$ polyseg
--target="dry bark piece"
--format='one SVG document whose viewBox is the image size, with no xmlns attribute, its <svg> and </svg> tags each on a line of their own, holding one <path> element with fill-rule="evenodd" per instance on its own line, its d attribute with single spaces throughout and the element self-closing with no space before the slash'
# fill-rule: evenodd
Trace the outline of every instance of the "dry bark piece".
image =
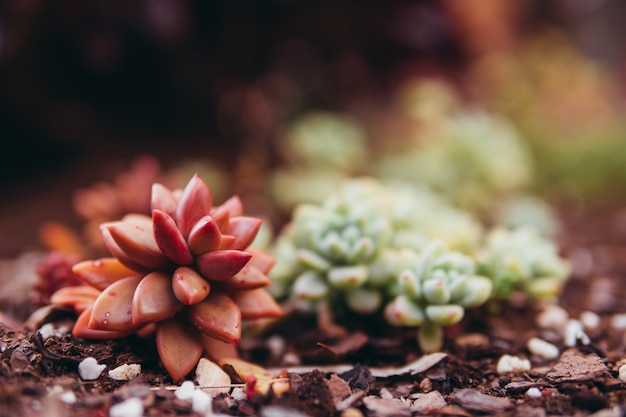
<svg viewBox="0 0 626 417">
<path fill-rule="evenodd" d="M 479 413 L 500 413 L 513 408 L 514 404 L 511 400 L 504 398 L 496 397 L 480 393 L 479 391 L 472 389 L 455 389 L 453 396 L 452 401 L 461 407 L 467 410 Z"/>
<path fill-rule="evenodd" d="M 568 382 L 582 382 L 594 380 L 600 377 L 608 374 L 609 370 L 597 354 L 593 353 L 585 355 L 576 349 L 569 349 L 562 354 L 558 363 L 546 374 L 546 378 L 550 381 L 563 383 Z"/>
<path fill-rule="evenodd" d="M 408 404 L 398 399 L 385 399 L 371 395 L 363 398 L 363 403 L 367 408 L 370 415 L 380 417 L 408 417 L 412 415 L 412 412 Z"/>
</svg>

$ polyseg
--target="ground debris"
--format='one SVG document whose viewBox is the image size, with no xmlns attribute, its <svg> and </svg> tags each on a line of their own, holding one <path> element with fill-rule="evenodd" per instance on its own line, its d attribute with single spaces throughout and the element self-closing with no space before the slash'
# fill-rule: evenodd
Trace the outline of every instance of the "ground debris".
<svg viewBox="0 0 626 417">
<path fill-rule="evenodd" d="M 379 417 L 396 417 L 411 416 L 412 412 L 409 403 L 398 399 L 385 399 L 371 395 L 363 398 L 363 402 L 368 411 L 368 415 Z"/>
<path fill-rule="evenodd" d="M 558 363 L 546 374 L 546 379 L 551 382 L 558 382 L 562 383 L 573 382 L 584 382 L 597 379 L 602 376 L 608 376 L 609 372 L 607 367 L 599 356 L 593 353 L 585 355 L 577 349 L 567 349 L 561 356 Z"/>
<path fill-rule="evenodd" d="M 504 398 L 496 397 L 481 393 L 475 389 L 458 389 L 454 390 L 452 400 L 454 403 L 467 410 L 482 413 L 500 413 L 513 408 L 514 404 L 511 400 Z"/>
</svg>

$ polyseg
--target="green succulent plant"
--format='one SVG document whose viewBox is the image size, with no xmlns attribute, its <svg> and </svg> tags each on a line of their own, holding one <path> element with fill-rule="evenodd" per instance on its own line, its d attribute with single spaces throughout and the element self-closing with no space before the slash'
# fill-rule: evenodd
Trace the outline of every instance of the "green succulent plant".
<svg viewBox="0 0 626 417">
<path fill-rule="evenodd" d="M 398 275 L 397 294 L 385 307 L 384 316 L 388 323 L 397 326 L 418 326 L 418 340 L 423 352 L 433 352 L 441 349 L 443 342 L 443 327 L 458 323 L 463 317 L 465 308 L 477 307 L 486 302 L 491 295 L 492 283 L 488 278 L 476 274 L 476 266 L 472 257 L 458 252 L 449 250 L 442 240 L 432 240 L 419 254 L 414 261 Z"/>
<path fill-rule="evenodd" d="M 498 227 L 490 231 L 486 238 L 486 243 L 477 254 L 478 269 L 481 274 L 488 277 L 492 280 L 494 289 L 493 299 L 508 300 L 517 292 L 523 293 L 532 299 L 553 299 L 561 293 L 564 284 L 569 277 L 570 265 L 565 259 L 559 256 L 558 247 L 549 239 L 540 235 L 537 229 L 525 227 L 510 229 Z"/>
</svg>

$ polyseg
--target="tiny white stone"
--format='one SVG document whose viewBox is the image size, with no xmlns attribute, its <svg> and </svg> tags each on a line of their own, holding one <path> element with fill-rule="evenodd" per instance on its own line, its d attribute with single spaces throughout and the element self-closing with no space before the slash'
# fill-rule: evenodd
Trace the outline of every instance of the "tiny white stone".
<svg viewBox="0 0 626 417">
<path fill-rule="evenodd" d="M 519 373 L 529 371 L 531 368 L 530 361 L 527 359 L 523 359 L 519 357 L 505 354 L 499 360 L 497 366 L 497 373 L 500 374 L 513 373 L 511 372 Z"/>
<path fill-rule="evenodd" d="M 239 387 L 235 387 L 231 393 L 230 396 L 234 399 L 240 401 L 246 400 L 247 396 L 243 388 Z"/>
<path fill-rule="evenodd" d="M 593 312 L 589 311 L 583 311 L 580 315 L 580 320 L 583 325 L 586 329 L 595 329 L 599 326 L 600 322 L 600 316 L 597 314 Z"/>
<path fill-rule="evenodd" d="M 125 364 L 109 371 L 108 374 L 112 379 L 117 380 L 130 380 L 138 376 L 141 372 L 141 365 L 137 364 Z"/>
<path fill-rule="evenodd" d="M 615 329 L 619 330 L 623 330 L 626 329 L 626 313 L 621 313 L 623 314 L 616 314 L 612 316 L 611 322 L 611 326 Z"/>
<path fill-rule="evenodd" d="M 96 359 L 92 357 L 88 357 L 79 363 L 78 368 L 81 379 L 86 380 L 94 380 L 98 378 L 102 372 L 106 367 L 104 364 L 100 365 L 98 364 Z"/>
<path fill-rule="evenodd" d="M 204 388 L 202 389 L 213 397 L 221 393 L 226 393 L 230 391 L 231 380 L 229 375 L 217 364 L 205 358 L 201 358 L 196 368 L 196 379 L 200 387 L 217 387 L 215 388 Z"/>
<path fill-rule="evenodd" d="M 193 393 L 192 398 L 192 410 L 203 415 L 212 415 L 212 397 L 207 393 L 199 389 L 195 389 Z"/>
<path fill-rule="evenodd" d="M 626 365 L 622 365 L 619 369 L 619 379 L 624 382 L 626 382 Z"/>
<path fill-rule="evenodd" d="M 120 403 L 113 405 L 109 410 L 109 417 L 142 417 L 144 410 L 143 404 L 139 398 L 134 397 L 126 400 Z"/>
<path fill-rule="evenodd" d="M 539 327 L 546 329 L 562 329 L 565 325 L 568 319 L 569 319 L 569 315 L 566 310 L 561 307 L 557 305 L 549 305 L 542 311 L 538 314 L 536 320 Z"/>
<path fill-rule="evenodd" d="M 588 345 L 591 341 L 584 331 L 582 323 L 579 320 L 569 319 L 565 327 L 564 338 L 564 344 L 569 347 L 575 347 L 579 340 L 583 345 Z"/>
<path fill-rule="evenodd" d="M 67 391 L 60 394 L 58 398 L 63 402 L 67 404 L 74 404 L 77 400 L 76 395 L 71 391 Z"/>
<path fill-rule="evenodd" d="M 56 331 L 54 325 L 51 323 L 46 323 L 40 328 L 39 328 L 38 332 L 41 336 L 43 340 L 45 340 L 50 337 L 55 335 Z"/>
<path fill-rule="evenodd" d="M 559 356 L 559 350 L 557 346 L 542 339 L 535 337 L 531 337 L 527 343 L 527 347 L 532 354 L 546 359 L 553 359 Z"/>
<path fill-rule="evenodd" d="M 195 390 L 195 385 L 193 381 L 191 381 L 187 380 L 182 383 L 179 388 L 175 391 L 175 395 L 178 399 L 183 400 L 191 400 L 194 392 Z"/>
<path fill-rule="evenodd" d="M 394 398 L 390 391 L 386 388 L 384 388 L 384 387 L 380 389 L 379 394 L 381 398 L 390 400 Z"/>
<path fill-rule="evenodd" d="M 532 387 L 527 390 L 526 395 L 527 396 L 531 398 L 541 398 L 543 395 L 540 389 L 536 387 Z"/>
</svg>

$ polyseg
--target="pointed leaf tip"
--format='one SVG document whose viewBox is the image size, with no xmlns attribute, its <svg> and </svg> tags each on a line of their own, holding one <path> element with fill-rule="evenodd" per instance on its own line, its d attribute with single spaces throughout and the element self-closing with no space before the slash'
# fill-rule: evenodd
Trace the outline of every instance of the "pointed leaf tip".
<svg viewBox="0 0 626 417">
<path fill-rule="evenodd" d="M 226 232 L 229 235 L 235 236 L 235 240 L 227 249 L 233 249 L 244 250 L 253 242 L 260 228 L 262 221 L 260 218 L 241 216 L 236 217 L 231 217 Z"/>
<path fill-rule="evenodd" d="M 197 257 L 196 264 L 200 273 L 209 280 L 214 280 L 218 281 L 227 279 L 238 273 L 247 263 L 251 259 L 252 255 L 247 252 L 238 250 L 219 250 L 206 253 Z"/>
<path fill-rule="evenodd" d="M 176 224 L 173 218 L 166 213 L 158 209 L 153 209 L 153 224 L 154 238 L 163 255 L 173 262 L 180 265 L 188 265 L 193 262 L 193 258 L 186 241 Z"/>
<path fill-rule="evenodd" d="M 186 239 L 194 225 L 203 217 L 210 214 L 212 206 L 212 197 L 208 187 L 196 173 L 191 179 L 185 188 L 178 204 L 176 212 L 176 221 L 181 232 Z"/>
<path fill-rule="evenodd" d="M 150 228 L 143 228 L 132 224 L 121 222 L 107 223 L 104 227 L 109 232 L 111 237 L 123 254 L 133 262 L 147 268 L 154 270 L 165 269 L 171 265 L 170 260 L 165 257 L 156 242 L 154 236 L 154 231 Z M 122 263 L 123 259 L 118 258 Z"/>
<path fill-rule="evenodd" d="M 169 374 L 176 383 L 180 383 L 187 374 L 192 371 L 197 364 L 202 354 L 203 346 L 200 332 L 190 326 L 178 316 L 158 323 L 156 333 L 156 343 L 159 356 L 163 365 Z"/>
<path fill-rule="evenodd" d="M 203 332 L 208 335 L 228 343 L 239 343 L 241 336 L 241 312 L 231 297 L 223 293 L 215 292 L 211 292 L 205 299 L 198 303 L 191 306 L 187 309 L 189 320 Z"/>
<path fill-rule="evenodd" d="M 132 301 L 135 290 L 142 278 L 140 277 L 129 277 L 115 282 L 102 291 L 94 303 L 88 327 L 95 330 L 122 331 L 128 331 L 136 329 L 132 322 Z"/>
<path fill-rule="evenodd" d="M 189 234 L 188 240 L 189 246 L 192 252 L 197 255 L 212 251 L 219 249 L 221 245 L 222 235 L 218 226 L 215 221 L 211 216 L 208 215 L 201 218 L 192 228 Z"/>
<path fill-rule="evenodd" d="M 211 284 L 198 273 L 198 272 L 191 268 L 187 267 L 179 267 L 174 273 L 172 279 L 172 288 L 177 299 L 182 303 L 186 305 L 196 304 L 205 298 L 209 293 L 211 289 Z"/>
<path fill-rule="evenodd" d="M 133 325 L 140 325 L 152 322 L 157 322 L 172 317 L 183 308 L 183 304 L 181 304 L 175 296 L 172 287 L 172 276 L 163 272 L 157 271 L 147 275 L 142 279 L 134 292 L 132 300 L 132 321 Z"/>
</svg>

